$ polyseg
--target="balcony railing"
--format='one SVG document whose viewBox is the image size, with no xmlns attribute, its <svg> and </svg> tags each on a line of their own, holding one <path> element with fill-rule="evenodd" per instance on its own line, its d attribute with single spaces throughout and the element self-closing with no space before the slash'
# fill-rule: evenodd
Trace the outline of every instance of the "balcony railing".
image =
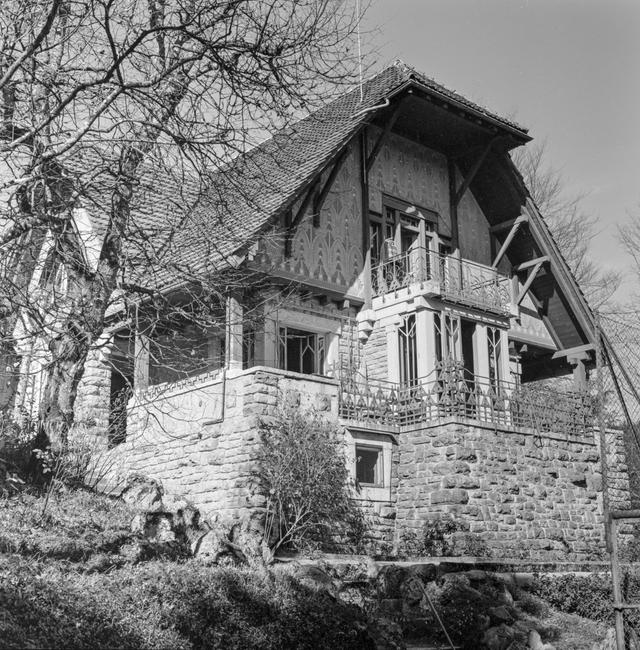
<svg viewBox="0 0 640 650">
<path fill-rule="evenodd" d="M 510 382 L 471 375 L 461 367 L 442 365 L 429 377 L 416 380 L 409 386 L 379 380 L 349 379 L 341 381 L 340 402 L 340 416 L 346 419 L 392 426 L 397 428 L 433 422 L 452 417 L 468 419 L 492 425 L 520 429 L 532 429 L 539 433 L 586 435 L 592 431 L 593 405 L 589 394 L 555 390 L 549 387 L 532 384 L 518 385 Z"/>
<path fill-rule="evenodd" d="M 464 259 L 438 253 L 422 248 L 416 248 L 388 259 L 372 268 L 372 288 L 374 295 L 378 296 L 405 288 L 418 283 L 431 283 L 432 289 L 445 299 L 502 313 L 508 313 L 511 299 L 509 279 L 493 268 Z"/>
</svg>

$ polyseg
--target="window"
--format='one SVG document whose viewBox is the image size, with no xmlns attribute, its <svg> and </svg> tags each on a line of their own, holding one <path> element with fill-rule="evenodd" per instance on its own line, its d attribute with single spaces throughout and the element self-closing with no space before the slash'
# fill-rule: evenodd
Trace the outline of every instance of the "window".
<svg viewBox="0 0 640 650">
<path fill-rule="evenodd" d="M 356 480 L 361 485 L 365 485 L 379 487 L 383 487 L 383 451 L 382 447 L 356 444 Z"/>
<path fill-rule="evenodd" d="M 279 343 L 278 347 L 279 367 L 285 370 L 307 374 L 322 374 L 324 370 L 325 347 L 324 342 L 324 336 L 314 333 L 288 327 L 279 327 Z"/>
<path fill-rule="evenodd" d="M 436 352 L 436 357 L 438 362 L 446 362 L 450 363 L 460 361 L 462 355 L 460 333 L 460 317 L 444 313 L 441 315 L 436 313 L 434 317 Z"/>
<path fill-rule="evenodd" d="M 416 322 L 415 313 L 405 317 L 404 321 L 398 330 L 399 342 L 399 367 L 400 383 L 405 386 L 412 386 L 416 384 L 418 379 L 417 362 L 416 333 Z"/>
<path fill-rule="evenodd" d="M 489 327 L 487 329 L 487 337 L 489 364 L 489 376 L 490 382 L 494 390 L 498 391 L 500 382 L 502 378 L 501 367 L 501 330 L 497 328 Z"/>
</svg>

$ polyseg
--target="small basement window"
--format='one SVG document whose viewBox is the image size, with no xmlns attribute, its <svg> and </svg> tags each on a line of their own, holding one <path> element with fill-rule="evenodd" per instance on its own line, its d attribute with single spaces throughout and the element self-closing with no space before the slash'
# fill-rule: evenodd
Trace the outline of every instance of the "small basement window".
<svg viewBox="0 0 640 650">
<path fill-rule="evenodd" d="M 363 445 L 356 445 L 356 476 L 357 482 L 361 485 L 365 485 L 379 487 L 383 487 L 383 451 L 382 447 Z"/>
</svg>

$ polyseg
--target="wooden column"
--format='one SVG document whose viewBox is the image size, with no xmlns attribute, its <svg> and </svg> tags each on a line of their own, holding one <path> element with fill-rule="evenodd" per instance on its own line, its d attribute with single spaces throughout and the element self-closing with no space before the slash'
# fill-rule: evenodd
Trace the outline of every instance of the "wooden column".
<svg viewBox="0 0 640 650">
<path fill-rule="evenodd" d="M 231 370 L 241 370 L 243 366 L 243 309 L 241 304 L 237 298 L 233 296 L 228 296 L 226 303 L 226 367 Z"/>
<path fill-rule="evenodd" d="M 363 294 L 364 303 L 363 308 L 370 309 L 372 300 L 371 275 L 371 262 L 370 241 L 369 218 L 369 190 L 367 160 L 367 132 L 364 128 L 360 135 L 360 155 L 361 187 L 361 211 L 362 233 L 363 268 L 362 270 L 364 287 Z"/>
<path fill-rule="evenodd" d="M 587 386 L 587 378 L 586 367 L 583 358 L 569 357 L 568 362 L 572 365 L 574 381 L 576 390 L 581 391 L 586 390 Z"/>
<path fill-rule="evenodd" d="M 458 250 L 459 246 L 458 213 L 457 213 L 456 166 L 452 159 L 448 159 L 448 166 L 449 188 L 450 201 L 449 199 L 450 210 L 451 230 L 451 241 L 452 249 L 454 253 Z"/>
</svg>

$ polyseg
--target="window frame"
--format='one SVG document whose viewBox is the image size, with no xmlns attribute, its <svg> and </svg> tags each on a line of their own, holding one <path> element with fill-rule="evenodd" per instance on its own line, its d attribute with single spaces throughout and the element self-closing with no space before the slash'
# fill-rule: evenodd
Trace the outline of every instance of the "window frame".
<svg viewBox="0 0 640 650">
<path fill-rule="evenodd" d="M 381 444 L 377 444 L 369 442 L 360 442 L 356 441 L 355 446 L 355 477 L 358 486 L 372 488 L 385 488 L 384 471 L 384 448 Z M 374 468 L 374 482 L 369 482 L 361 481 L 358 477 L 358 465 L 360 456 L 359 451 L 373 451 L 377 452 L 376 462 Z"/>
<path fill-rule="evenodd" d="M 305 329 L 296 325 L 291 325 L 279 322 L 277 327 L 276 334 L 277 339 L 276 343 L 277 367 L 288 372 L 296 372 L 300 374 L 311 375 L 325 375 L 326 371 L 326 365 L 327 347 L 326 334 L 311 330 Z M 312 372 L 305 372 L 303 359 L 304 353 L 300 356 L 300 369 L 297 370 L 289 368 L 288 347 L 286 343 L 288 330 L 302 333 L 308 337 L 313 337 L 315 341 L 313 348 L 313 363 L 314 367 Z M 284 338 L 282 333 L 284 331 Z"/>
</svg>

